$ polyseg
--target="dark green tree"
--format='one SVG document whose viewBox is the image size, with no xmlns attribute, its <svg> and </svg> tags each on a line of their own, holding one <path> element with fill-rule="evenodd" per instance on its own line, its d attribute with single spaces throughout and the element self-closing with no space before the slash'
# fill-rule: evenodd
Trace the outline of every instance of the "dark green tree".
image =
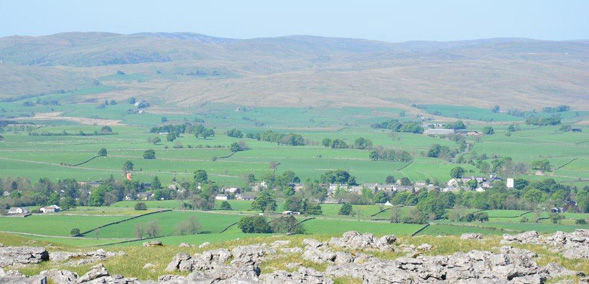
<svg viewBox="0 0 589 284">
<path fill-rule="evenodd" d="M 252 204 L 252 209 L 257 210 L 259 210 L 263 212 L 270 211 L 275 211 L 277 207 L 277 204 L 275 199 L 272 195 L 268 190 L 264 191 L 263 191 L 257 196 Z"/>
<path fill-rule="evenodd" d="M 144 150 L 143 157 L 145 159 L 156 159 L 156 154 L 154 150 L 153 149 L 149 149 L 145 151 Z"/>
<path fill-rule="evenodd" d="M 348 203 L 344 203 L 340 209 L 338 213 L 338 215 L 342 215 L 349 216 L 353 211 L 353 207 L 352 205 Z"/>
<path fill-rule="evenodd" d="M 106 148 L 101 148 L 98 152 L 98 156 L 107 156 L 107 152 Z"/>
</svg>

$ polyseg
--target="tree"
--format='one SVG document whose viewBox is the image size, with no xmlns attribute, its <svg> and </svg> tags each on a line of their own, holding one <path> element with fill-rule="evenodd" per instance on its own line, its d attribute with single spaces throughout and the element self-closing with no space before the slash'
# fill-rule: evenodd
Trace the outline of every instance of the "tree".
<svg viewBox="0 0 589 284">
<path fill-rule="evenodd" d="M 482 223 L 482 222 L 489 221 L 489 216 L 487 212 L 478 212 L 476 213 L 475 214 L 475 220 L 476 220 Z"/>
<path fill-rule="evenodd" d="M 535 205 L 536 204 L 540 203 L 541 199 L 542 201 L 543 193 L 539 189 L 533 188 L 529 188 L 523 195 L 524 200 L 525 200 L 530 203 Z"/>
<path fill-rule="evenodd" d="M 195 182 L 198 183 L 207 183 L 208 181 L 208 176 L 206 171 L 204 170 L 198 170 L 194 172 L 194 176 L 193 177 Z"/>
<path fill-rule="evenodd" d="M 549 160 L 545 159 L 544 160 L 532 161 L 531 164 L 531 168 L 535 170 L 547 171 L 551 171 L 551 165 Z"/>
<path fill-rule="evenodd" d="M 483 128 L 482 133 L 485 135 L 492 135 L 494 134 L 494 130 L 493 127 L 489 126 L 487 126 Z"/>
<path fill-rule="evenodd" d="M 159 235 L 161 231 L 161 227 L 160 224 L 158 220 L 153 220 L 148 223 L 148 224 L 146 232 L 149 237 L 154 238 L 158 236 L 158 233 Z"/>
<path fill-rule="evenodd" d="M 252 204 L 252 209 L 259 210 L 263 212 L 268 211 L 275 211 L 277 206 L 276 200 L 268 190 L 264 191 L 263 191 L 257 196 Z"/>
<path fill-rule="evenodd" d="M 88 205 L 91 206 L 102 206 L 104 202 L 104 198 L 105 196 L 106 190 L 104 186 L 100 186 L 95 189 L 93 189 L 88 200 Z"/>
<path fill-rule="evenodd" d="M 342 140 L 338 139 L 335 139 L 331 141 L 331 143 L 330 147 L 335 149 L 348 148 L 348 146 L 346 142 Z"/>
<path fill-rule="evenodd" d="M 379 190 L 374 194 L 374 195 L 372 198 L 375 203 L 379 203 L 382 204 L 387 202 L 388 200 L 388 196 L 385 191 Z"/>
<path fill-rule="evenodd" d="M 134 209 L 138 211 L 141 210 L 147 210 L 147 205 L 143 202 L 137 202 L 134 207 Z"/>
<path fill-rule="evenodd" d="M 512 125 L 509 125 L 508 130 L 510 132 L 515 132 L 516 130 L 516 126 L 514 124 L 510 124 Z"/>
<path fill-rule="evenodd" d="M 177 137 L 176 133 L 172 132 L 171 132 L 167 134 L 166 137 L 167 141 L 169 142 L 173 142 Z"/>
<path fill-rule="evenodd" d="M 557 213 L 552 213 L 549 215 L 549 219 L 555 224 L 560 223 L 561 220 L 565 219 L 565 216 Z"/>
<path fill-rule="evenodd" d="M 156 176 L 155 176 L 152 181 L 151 184 L 151 188 L 154 189 L 161 189 L 162 187 L 162 185 L 158 177 Z"/>
<path fill-rule="evenodd" d="M 153 149 L 150 149 L 146 150 L 143 154 L 143 158 L 146 159 L 156 159 L 155 151 Z"/>
<path fill-rule="evenodd" d="M 112 128 L 109 126 L 104 126 L 101 128 L 101 132 L 104 133 L 112 133 Z"/>
<path fill-rule="evenodd" d="M 409 178 L 407 177 L 403 177 L 401 180 L 401 185 L 406 186 L 410 186 L 412 184 Z"/>
<path fill-rule="evenodd" d="M 330 147 L 331 143 L 331 139 L 327 138 L 324 138 L 322 141 L 322 145 L 325 147 Z"/>
<path fill-rule="evenodd" d="M 242 148 L 238 142 L 233 142 L 230 146 L 229 148 L 231 152 L 235 153 L 236 152 L 242 151 L 245 149 L 242 149 Z"/>
<path fill-rule="evenodd" d="M 584 213 L 589 213 L 589 187 L 585 187 L 584 189 L 580 190 L 577 194 L 577 205 L 580 211 Z"/>
<path fill-rule="evenodd" d="M 338 215 L 343 215 L 348 216 L 352 213 L 353 209 L 353 206 L 351 204 L 345 203 L 344 203 L 340 209 L 338 213 Z"/>
<path fill-rule="evenodd" d="M 391 215 L 390 222 L 393 223 L 400 223 L 402 215 L 402 212 L 400 207 L 399 207 L 396 206 L 391 209 Z"/>
<path fill-rule="evenodd" d="M 107 156 L 107 150 L 105 148 L 101 148 L 98 152 L 98 156 Z"/>
<path fill-rule="evenodd" d="M 131 97 L 128 102 L 130 104 L 135 104 L 136 103 L 136 99 L 133 97 Z"/>
<path fill-rule="evenodd" d="M 364 149 L 372 147 L 372 142 L 371 140 L 361 137 L 356 139 L 354 144 L 354 148 L 359 149 Z"/>
<path fill-rule="evenodd" d="M 490 110 L 494 113 L 499 113 L 500 111 L 500 106 L 496 105 Z"/>
<path fill-rule="evenodd" d="M 450 172 L 450 176 L 453 178 L 462 178 L 465 171 L 464 170 L 462 167 L 454 167 Z"/>
<path fill-rule="evenodd" d="M 305 230 L 302 224 L 298 223 L 298 222 L 294 216 L 283 216 L 273 221 L 272 226 L 272 232 L 277 233 L 300 234 L 304 234 Z"/>
<path fill-rule="evenodd" d="M 244 217 L 238 222 L 238 226 L 242 231 L 244 233 L 271 233 L 272 229 L 268 224 L 264 216 L 252 216 L 250 217 Z"/>
<path fill-rule="evenodd" d="M 80 234 L 80 229 L 78 228 L 74 228 L 70 231 L 70 235 L 74 237 L 78 237 Z"/>
<path fill-rule="evenodd" d="M 220 206 L 220 210 L 232 210 L 232 208 L 229 202 L 225 201 L 223 201 Z"/>
<path fill-rule="evenodd" d="M 198 220 L 195 216 L 190 216 L 188 219 L 181 222 L 177 224 L 176 230 L 179 235 L 192 234 L 198 234 L 201 230 L 202 227 Z"/>
<path fill-rule="evenodd" d="M 385 182 L 387 184 L 394 184 L 396 181 L 394 176 L 390 175 L 386 177 Z"/>
<path fill-rule="evenodd" d="M 143 239 L 143 237 L 146 232 L 145 224 L 136 224 L 135 227 L 135 236 L 140 239 Z"/>
<path fill-rule="evenodd" d="M 127 160 L 123 165 L 123 172 L 125 172 L 125 173 L 133 171 L 134 164 L 131 161 Z"/>
<path fill-rule="evenodd" d="M 159 137 L 155 137 L 151 139 L 150 138 L 150 143 L 154 143 L 152 144 L 156 145 L 158 144 L 161 143 L 161 139 Z"/>
<path fill-rule="evenodd" d="M 4 136 L 0 135 L 0 142 L 3 141 L 4 141 Z"/>
<path fill-rule="evenodd" d="M 271 161 L 269 164 L 269 168 L 273 170 L 274 173 L 280 164 L 279 162 L 275 161 Z"/>
<path fill-rule="evenodd" d="M 75 199 L 74 198 L 70 196 L 67 196 L 61 200 L 60 205 L 63 210 L 68 210 L 76 207 Z"/>
</svg>

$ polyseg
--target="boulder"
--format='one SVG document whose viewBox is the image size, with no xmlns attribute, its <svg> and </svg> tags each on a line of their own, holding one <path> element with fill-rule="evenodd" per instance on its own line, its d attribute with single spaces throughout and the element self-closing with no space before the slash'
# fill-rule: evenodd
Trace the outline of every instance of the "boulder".
<svg viewBox="0 0 589 284">
<path fill-rule="evenodd" d="M 376 238 L 370 233 L 361 234 L 355 231 L 350 231 L 343 234 L 342 238 L 333 238 L 329 241 L 329 245 L 335 247 L 356 250 L 372 250 L 389 251 L 393 250 L 392 244 L 396 241 L 396 237 L 392 235 L 387 235 L 380 238 Z"/>
<path fill-rule="evenodd" d="M 204 248 L 210 245 L 210 243 L 209 242 L 205 242 L 200 245 L 199 246 L 200 249 Z"/>
<path fill-rule="evenodd" d="M 180 243 L 179 246 L 181 248 L 188 248 L 193 247 L 193 245 L 186 243 Z"/>
<path fill-rule="evenodd" d="M 109 276 L 110 275 L 102 263 L 99 264 L 92 267 L 91 267 L 90 271 L 85 274 L 79 278 L 78 282 L 80 283 L 89 282 L 96 279 Z"/>
<path fill-rule="evenodd" d="M 37 264 L 41 262 L 49 259 L 49 255 L 45 248 L 41 247 L 0 247 L 0 267 L 8 267 L 6 266 L 21 267 L 30 264 Z"/>
<path fill-rule="evenodd" d="M 143 245 L 144 247 L 148 247 L 163 246 L 163 243 L 160 241 L 151 241 L 147 242 L 144 242 Z"/>
<path fill-rule="evenodd" d="M 51 269 L 53 270 L 43 271 L 39 274 L 44 276 L 49 280 L 55 283 L 66 284 L 72 284 L 77 283 L 78 275 L 75 273 L 67 270 L 63 270 Z"/>
<path fill-rule="evenodd" d="M 483 239 L 483 235 L 479 233 L 465 233 L 461 235 L 460 239 L 467 240 L 481 240 Z"/>
</svg>

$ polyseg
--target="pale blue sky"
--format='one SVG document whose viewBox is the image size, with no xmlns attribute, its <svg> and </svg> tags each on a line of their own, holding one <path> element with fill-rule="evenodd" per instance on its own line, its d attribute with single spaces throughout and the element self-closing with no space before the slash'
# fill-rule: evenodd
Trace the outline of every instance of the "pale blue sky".
<svg viewBox="0 0 589 284">
<path fill-rule="evenodd" d="M 241 38 L 268 37 L 290 35 L 308 35 L 362 38 L 393 42 L 413 40 L 457 40 L 502 37 L 521 37 L 552 40 L 589 39 L 589 0 L 489 0 L 485 1 L 465 0 L 420 0 L 390 1 L 380 0 L 349 1 L 293 0 L 289 1 L 273 0 L 249 0 L 237 1 L 217 0 L 199 1 L 177 0 L 154 1 L 146 0 L 0 0 L 0 36 L 19 35 L 42 35 L 73 31 L 101 31 L 121 33 L 154 32 L 193 32 L 222 37 Z"/>
</svg>

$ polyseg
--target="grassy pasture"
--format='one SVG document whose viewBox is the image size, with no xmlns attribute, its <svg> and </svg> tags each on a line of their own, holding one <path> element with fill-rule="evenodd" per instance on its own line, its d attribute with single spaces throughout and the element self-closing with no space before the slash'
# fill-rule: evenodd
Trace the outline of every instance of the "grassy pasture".
<svg viewBox="0 0 589 284">
<path fill-rule="evenodd" d="M 118 221 L 127 218 L 120 216 L 80 216 L 64 215 L 57 213 L 59 214 L 34 215 L 24 218 L 4 217 L 0 217 L 0 231 L 5 231 L 26 233 L 53 236 L 69 236 L 71 229 L 78 228 L 83 232 L 107 223 Z"/>
<path fill-rule="evenodd" d="M 153 220 L 157 220 L 161 227 L 161 235 L 164 236 L 177 235 L 176 226 L 181 222 L 186 220 L 191 216 L 196 217 L 201 225 L 204 233 L 218 233 L 230 225 L 240 220 L 244 216 L 225 214 L 218 214 L 189 211 L 172 211 L 144 216 L 131 220 L 102 228 L 99 231 L 100 237 L 109 238 L 136 238 L 135 229 L 136 225 L 141 224 L 147 227 L 147 223 Z M 93 237 L 95 233 L 89 233 L 88 237 Z"/>
</svg>

